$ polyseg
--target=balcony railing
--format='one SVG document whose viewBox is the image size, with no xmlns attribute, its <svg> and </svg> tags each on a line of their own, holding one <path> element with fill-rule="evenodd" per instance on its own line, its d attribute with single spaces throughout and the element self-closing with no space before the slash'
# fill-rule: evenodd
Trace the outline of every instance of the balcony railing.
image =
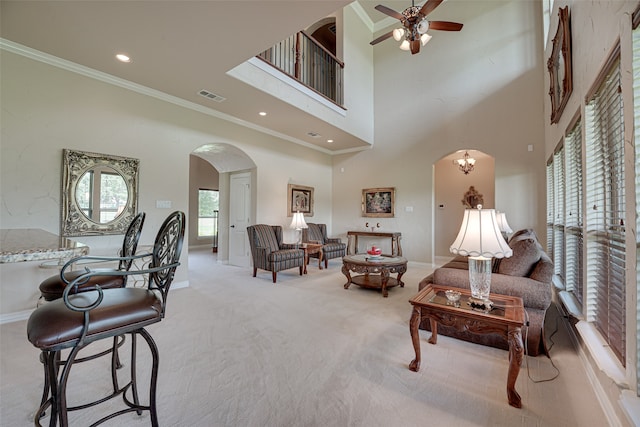
<svg viewBox="0 0 640 427">
<path fill-rule="evenodd" d="M 323 46 L 318 43 L 314 38 L 302 31 L 295 34 L 259 54 L 258 57 L 340 106 L 343 106 L 343 72 L 344 64 Z"/>
</svg>

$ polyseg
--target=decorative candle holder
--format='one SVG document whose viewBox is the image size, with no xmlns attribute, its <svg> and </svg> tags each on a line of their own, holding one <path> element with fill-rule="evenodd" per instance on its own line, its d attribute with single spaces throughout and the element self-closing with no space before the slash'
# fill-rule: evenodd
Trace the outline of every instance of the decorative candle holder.
<svg viewBox="0 0 640 427">
<path fill-rule="evenodd" d="M 380 223 L 376 223 L 375 227 L 372 222 L 371 226 L 369 222 L 366 222 L 365 225 L 366 228 L 370 228 L 372 233 L 373 232 L 374 232 L 376 228 L 381 228 Z"/>
</svg>

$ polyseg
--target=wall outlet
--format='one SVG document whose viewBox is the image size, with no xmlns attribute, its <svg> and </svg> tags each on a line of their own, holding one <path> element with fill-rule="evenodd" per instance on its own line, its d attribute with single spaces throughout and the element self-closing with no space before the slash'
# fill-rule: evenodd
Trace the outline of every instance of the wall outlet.
<svg viewBox="0 0 640 427">
<path fill-rule="evenodd" d="M 413 212 L 413 206 L 406 206 L 405 209 L 406 212 Z"/>
<path fill-rule="evenodd" d="M 163 209 L 169 209 L 172 207 L 172 203 L 171 201 L 163 200 L 157 200 L 156 203 L 156 208 Z"/>
</svg>

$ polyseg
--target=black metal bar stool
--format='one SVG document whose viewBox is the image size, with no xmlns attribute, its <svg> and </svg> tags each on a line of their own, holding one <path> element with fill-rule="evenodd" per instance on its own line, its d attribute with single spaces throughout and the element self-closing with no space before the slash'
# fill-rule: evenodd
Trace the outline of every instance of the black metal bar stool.
<svg viewBox="0 0 640 427">
<path fill-rule="evenodd" d="M 39 304 L 54 301 L 61 298 L 67 285 L 79 277 L 87 273 L 87 269 L 68 271 L 77 267 L 78 257 L 64 264 L 59 274 L 49 277 L 39 284 L 39 289 L 41 293 Z M 118 270 L 129 271 L 133 263 L 133 257 L 136 252 L 146 216 L 145 212 L 140 212 L 134 218 L 129 225 L 125 233 L 119 257 L 114 260 L 118 262 Z M 77 287 L 71 290 L 72 293 L 94 290 L 97 284 L 102 289 L 122 288 L 127 284 L 127 276 L 106 274 L 104 275 L 88 277 L 83 283 L 79 283 Z M 112 348 L 84 357 L 75 359 L 75 363 L 87 361 L 112 353 L 116 354 L 113 360 L 115 368 L 120 369 L 121 365 L 116 350 L 124 344 L 124 336 L 120 337 L 115 336 Z M 80 258 L 92 265 L 107 261 L 114 262 L 112 258 L 86 256 Z M 50 385 L 46 382 L 47 376 L 45 372 L 45 383 L 43 388 L 42 403 L 48 398 Z M 64 363 L 58 359 L 57 364 Z"/>
<path fill-rule="evenodd" d="M 69 271 L 77 263 L 78 257 L 66 263 L 61 270 L 60 274 L 49 277 L 39 284 L 39 288 L 41 295 L 41 299 L 48 302 L 61 298 L 66 287 L 69 283 L 86 273 L 84 269 L 73 271 Z M 146 215 L 143 211 L 137 214 L 129 225 L 124 237 L 122 247 L 120 253 L 120 258 L 115 258 L 118 262 L 118 270 L 130 270 L 133 262 L 132 256 L 135 255 Z M 97 284 L 103 289 L 118 288 L 126 286 L 127 276 L 115 275 L 102 275 L 87 278 L 85 282 L 78 285 L 77 292 L 82 292 L 86 290 L 93 290 Z M 81 257 L 82 260 L 95 261 L 105 260 L 104 256 L 97 259 L 91 256 Z"/>
<path fill-rule="evenodd" d="M 30 317 L 27 326 L 28 340 L 42 352 L 41 359 L 45 366 L 45 382 L 49 387 L 49 394 L 36 412 L 34 420 L 36 425 L 40 425 L 40 420 L 47 408 L 51 407 L 49 425 L 54 426 L 58 423 L 62 426 L 68 426 L 67 412 L 95 406 L 121 394 L 126 407 L 119 411 L 104 416 L 91 425 L 98 425 L 116 416 L 135 411 L 139 414 L 149 410 L 152 425 L 157 427 L 156 393 L 158 369 L 158 350 L 152 337 L 144 328 L 149 325 L 161 321 L 164 316 L 168 294 L 181 254 L 185 228 L 185 214 L 177 211 L 167 217 L 157 234 L 153 249 L 149 268 L 140 271 L 88 269 L 65 287 L 62 298 L 52 301 L 37 308 Z M 99 340 L 116 337 L 124 334 L 131 334 L 131 380 L 123 386 L 119 387 L 115 364 L 116 352 L 113 352 L 112 371 L 113 393 L 92 402 L 71 407 L 67 405 L 66 389 L 71 369 L 80 350 Z M 147 343 L 151 352 L 152 364 L 148 405 L 142 405 L 139 400 L 136 373 L 136 336 L 141 336 Z M 147 286 L 143 288 L 125 288 L 103 289 L 97 284 L 92 290 L 77 293 L 77 288 L 93 277 L 112 275 L 129 276 L 135 274 L 149 274 Z M 62 350 L 71 350 L 65 362 L 60 362 Z M 147 254 L 120 258 L 128 260 Z"/>
</svg>

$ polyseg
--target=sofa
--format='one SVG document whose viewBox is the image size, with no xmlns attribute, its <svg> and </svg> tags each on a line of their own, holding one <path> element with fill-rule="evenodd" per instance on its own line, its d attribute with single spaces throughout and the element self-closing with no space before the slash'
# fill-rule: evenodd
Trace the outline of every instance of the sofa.
<svg viewBox="0 0 640 427">
<path fill-rule="evenodd" d="M 552 278 L 554 271 L 553 263 L 541 246 L 534 231 L 528 228 L 514 233 L 508 242 L 514 253 L 510 258 L 494 259 L 492 266 L 491 293 L 522 297 L 528 326 L 522 330 L 526 354 L 534 356 L 541 354 L 548 354 L 544 336 L 544 321 L 546 312 L 552 301 Z M 458 288 L 470 289 L 467 257 L 457 256 L 425 278 L 419 284 L 419 291 L 431 283 Z M 505 338 L 496 334 L 477 335 L 438 324 L 438 333 L 472 342 L 499 348 L 508 349 L 508 344 Z M 429 318 L 421 320 L 420 329 L 430 330 Z"/>
</svg>

